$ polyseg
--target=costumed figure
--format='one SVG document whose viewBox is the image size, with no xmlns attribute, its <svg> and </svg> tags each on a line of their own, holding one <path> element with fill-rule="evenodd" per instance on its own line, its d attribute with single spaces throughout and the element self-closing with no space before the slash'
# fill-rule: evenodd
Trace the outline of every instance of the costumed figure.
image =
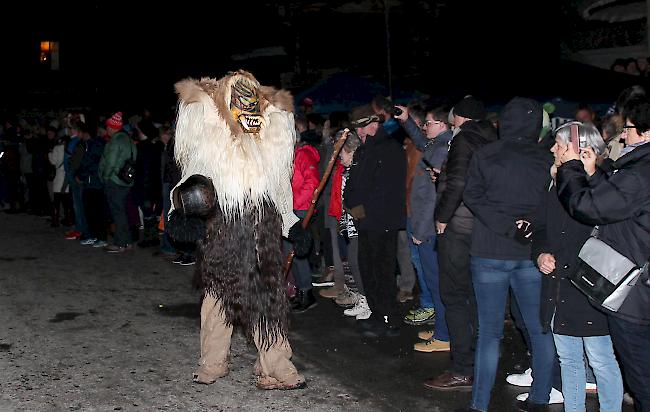
<svg viewBox="0 0 650 412">
<path fill-rule="evenodd" d="M 258 387 L 265 389 L 293 389 L 305 387 L 306 383 L 290 360 L 292 351 L 287 339 L 288 305 L 284 284 L 281 238 L 299 236 L 302 229 L 292 209 L 291 177 L 295 134 L 292 98 L 289 92 L 262 86 L 249 72 L 236 71 L 218 80 L 210 78 L 182 80 L 175 85 L 179 98 L 175 148 L 175 155 L 182 172 L 182 180 L 171 193 L 173 207 L 169 217 L 169 229 L 172 237 L 180 241 L 197 241 L 197 270 L 202 279 L 205 293 L 201 309 L 201 355 L 199 367 L 194 374 L 194 382 L 209 384 L 228 373 L 228 357 L 234 324 L 242 326 L 245 334 L 257 347 L 259 355 L 254 367 Z"/>
</svg>

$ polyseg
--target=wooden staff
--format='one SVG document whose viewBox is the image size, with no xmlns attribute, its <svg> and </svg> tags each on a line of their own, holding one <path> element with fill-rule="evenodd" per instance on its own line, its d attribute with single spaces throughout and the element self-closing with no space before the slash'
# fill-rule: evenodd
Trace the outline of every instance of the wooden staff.
<svg viewBox="0 0 650 412">
<path fill-rule="evenodd" d="M 302 220 L 301 225 L 304 230 L 308 228 L 311 218 L 315 212 L 316 204 L 321 193 L 324 188 L 331 173 L 338 155 L 344 144 L 349 134 L 350 130 L 346 128 L 341 136 L 334 145 L 333 152 L 329 160 L 326 168 L 318 186 L 314 191 L 312 196 L 311 203 L 306 215 Z M 284 266 L 285 278 L 286 279 L 290 270 L 295 254 L 295 250 L 292 249 L 288 255 Z"/>
</svg>

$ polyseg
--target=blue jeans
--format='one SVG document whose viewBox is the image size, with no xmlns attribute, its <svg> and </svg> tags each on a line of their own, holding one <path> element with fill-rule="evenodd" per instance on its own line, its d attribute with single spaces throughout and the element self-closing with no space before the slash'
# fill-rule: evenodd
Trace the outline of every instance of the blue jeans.
<svg viewBox="0 0 650 412">
<path fill-rule="evenodd" d="M 420 306 L 424 308 L 433 308 L 433 299 L 426 284 L 423 274 L 423 270 L 417 245 L 412 242 L 412 237 L 413 233 L 411 227 L 411 221 L 410 217 L 407 221 L 407 230 L 408 242 L 411 253 L 411 261 L 416 271 L 420 293 Z"/>
<path fill-rule="evenodd" d="M 75 229 L 81 233 L 81 238 L 84 239 L 89 238 L 90 236 L 86 219 L 83 201 L 83 186 L 72 177 L 66 176 L 66 179 L 68 179 L 70 191 L 72 195 L 73 207 L 75 215 Z"/>
<path fill-rule="evenodd" d="M 560 362 L 562 379 L 562 391 L 564 398 L 564 408 L 566 412 L 585 411 L 585 390 L 586 378 L 584 357 L 583 353 L 586 351 L 589 363 L 593 369 L 598 386 L 598 394 L 600 410 L 610 412 L 621 411 L 623 398 L 623 386 L 621 373 L 614 353 L 611 339 L 609 335 L 601 336 L 581 337 L 553 334 Z"/>
<path fill-rule="evenodd" d="M 541 274 L 531 260 L 500 260 L 472 257 L 471 262 L 472 277 L 477 304 L 478 320 L 478 339 L 476 349 L 472 398 L 472 407 L 481 411 L 487 411 L 499 361 L 500 351 L 500 341 L 503 335 L 505 309 L 509 288 L 512 289 L 520 309 L 531 340 L 532 366 L 534 380 L 528 398 L 530 402 L 547 405 L 552 384 L 552 368 L 555 352 L 552 334 L 543 332 L 539 316 L 540 310 Z"/>
<path fill-rule="evenodd" d="M 449 341 L 449 333 L 445 316 L 445 307 L 440 296 L 438 258 L 435 250 L 436 236 L 434 235 L 416 247 L 422 267 L 422 276 L 418 271 L 418 279 L 423 279 L 425 284 L 422 295 L 426 292 L 432 302 L 430 306 L 422 306 L 425 307 L 434 307 L 436 315 L 436 320 L 433 339 L 444 341 Z"/>
</svg>

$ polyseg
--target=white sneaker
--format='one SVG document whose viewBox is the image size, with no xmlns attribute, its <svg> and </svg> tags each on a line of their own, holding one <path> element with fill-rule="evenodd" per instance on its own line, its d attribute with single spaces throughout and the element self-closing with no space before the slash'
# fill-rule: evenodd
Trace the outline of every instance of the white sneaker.
<svg viewBox="0 0 650 412">
<path fill-rule="evenodd" d="M 552 388 L 550 393 L 549 396 L 549 404 L 560 404 L 564 403 L 564 399 L 562 393 L 554 388 Z M 529 393 L 522 393 L 515 398 L 519 401 L 524 401 L 528 399 Z"/>
<path fill-rule="evenodd" d="M 587 382 L 585 388 L 586 392 L 591 393 L 597 393 L 597 384 L 595 383 L 591 383 Z"/>
<path fill-rule="evenodd" d="M 344 315 L 349 316 L 356 316 L 364 312 L 369 309 L 365 296 L 361 295 L 354 307 L 344 310 Z"/>
<path fill-rule="evenodd" d="M 92 244 L 92 247 L 95 248 L 101 248 L 106 246 L 109 244 L 105 241 L 102 240 L 98 240 Z"/>
<path fill-rule="evenodd" d="M 526 387 L 531 387 L 533 379 L 532 376 L 532 369 L 528 368 L 524 373 L 518 374 L 511 374 L 506 377 L 506 381 L 510 384 L 515 386 Z"/>
<path fill-rule="evenodd" d="M 372 313 L 372 311 L 368 308 L 358 315 L 356 317 L 357 320 L 365 320 L 369 319 Z"/>
<path fill-rule="evenodd" d="M 87 238 L 89 239 L 81 240 L 80 243 L 82 245 L 92 245 L 98 240 L 95 238 Z"/>
</svg>

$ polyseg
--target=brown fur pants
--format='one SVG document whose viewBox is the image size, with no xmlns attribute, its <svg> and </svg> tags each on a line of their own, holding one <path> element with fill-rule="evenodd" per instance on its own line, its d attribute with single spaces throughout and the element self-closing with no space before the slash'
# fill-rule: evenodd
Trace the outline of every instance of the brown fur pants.
<svg viewBox="0 0 650 412">
<path fill-rule="evenodd" d="M 220 301 L 206 293 L 201 310 L 201 356 L 198 369 L 194 374 L 194 381 L 207 384 L 213 383 L 219 378 L 228 374 L 228 359 L 233 327 L 226 324 Z M 302 387 L 305 381 L 290 360 L 293 353 L 286 337 L 272 345 L 268 350 L 264 350 L 261 345 L 258 332 L 253 330 L 253 337 L 259 353 L 254 369 L 254 373 L 257 377 L 257 386 L 263 389 L 291 389 Z"/>
</svg>

